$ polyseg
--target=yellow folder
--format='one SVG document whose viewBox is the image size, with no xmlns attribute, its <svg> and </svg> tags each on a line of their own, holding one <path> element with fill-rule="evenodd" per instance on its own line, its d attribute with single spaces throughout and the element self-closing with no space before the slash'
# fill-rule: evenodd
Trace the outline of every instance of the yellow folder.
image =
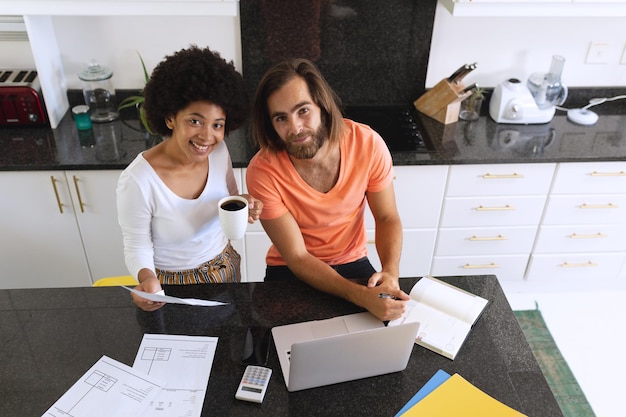
<svg viewBox="0 0 626 417">
<path fill-rule="evenodd" d="M 441 417 L 461 416 L 466 417 L 523 417 L 525 415 L 513 409 L 490 396 L 479 389 L 458 374 L 454 374 L 428 395 L 404 413 L 402 417 L 418 416 Z"/>
</svg>

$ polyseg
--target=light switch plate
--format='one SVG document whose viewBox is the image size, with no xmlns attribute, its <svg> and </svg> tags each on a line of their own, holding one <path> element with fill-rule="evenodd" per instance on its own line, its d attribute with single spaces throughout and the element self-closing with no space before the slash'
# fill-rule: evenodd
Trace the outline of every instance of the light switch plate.
<svg viewBox="0 0 626 417">
<path fill-rule="evenodd" d="M 588 51 L 585 62 L 587 64 L 608 64 L 608 58 L 610 46 L 608 42 L 591 42 Z"/>
</svg>

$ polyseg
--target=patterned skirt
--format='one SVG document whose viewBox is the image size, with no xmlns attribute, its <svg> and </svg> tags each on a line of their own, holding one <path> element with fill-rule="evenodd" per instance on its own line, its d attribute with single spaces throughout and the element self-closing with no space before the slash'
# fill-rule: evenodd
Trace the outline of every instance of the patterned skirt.
<svg viewBox="0 0 626 417">
<path fill-rule="evenodd" d="M 240 265 L 241 257 L 229 242 L 221 253 L 213 259 L 200 265 L 193 269 L 177 271 L 167 271 L 156 268 L 157 276 L 161 284 L 170 285 L 202 284 L 205 283 L 236 283 L 241 281 Z"/>
</svg>

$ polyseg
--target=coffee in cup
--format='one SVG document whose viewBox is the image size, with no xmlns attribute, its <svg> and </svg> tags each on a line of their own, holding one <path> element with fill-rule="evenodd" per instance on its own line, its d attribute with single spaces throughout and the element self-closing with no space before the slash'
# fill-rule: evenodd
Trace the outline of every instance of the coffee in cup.
<svg viewBox="0 0 626 417">
<path fill-rule="evenodd" d="M 230 240 L 242 239 L 247 228 L 248 220 L 248 201 L 244 197 L 238 196 L 228 196 L 221 199 L 218 203 L 219 220 L 226 237 Z"/>
<path fill-rule="evenodd" d="M 238 211 L 244 209 L 246 206 L 246 204 L 238 200 L 228 200 L 226 201 L 220 205 L 221 208 L 227 211 Z"/>
</svg>

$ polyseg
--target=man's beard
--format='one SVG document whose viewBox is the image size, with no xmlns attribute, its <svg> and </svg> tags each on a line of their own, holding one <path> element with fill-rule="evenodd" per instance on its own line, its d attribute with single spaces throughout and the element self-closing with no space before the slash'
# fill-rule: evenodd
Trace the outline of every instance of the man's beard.
<svg viewBox="0 0 626 417">
<path fill-rule="evenodd" d="M 298 139 L 298 135 L 290 135 L 285 144 L 287 153 L 297 159 L 310 159 L 314 157 L 319 149 L 321 148 L 325 141 L 326 136 L 324 127 L 321 126 L 311 134 L 312 141 L 302 144 L 294 144 L 293 141 Z"/>
</svg>

